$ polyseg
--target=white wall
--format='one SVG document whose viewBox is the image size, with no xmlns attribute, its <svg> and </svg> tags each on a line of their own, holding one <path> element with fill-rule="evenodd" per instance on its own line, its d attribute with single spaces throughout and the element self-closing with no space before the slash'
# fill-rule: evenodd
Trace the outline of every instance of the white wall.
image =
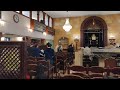
<svg viewBox="0 0 120 90">
<path fill-rule="evenodd" d="M 3 26 L 0 25 L 0 32 L 6 33 L 19 35 L 24 36 L 28 36 L 36 38 L 40 38 L 52 40 L 54 39 L 54 36 L 50 35 L 48 35 L 44 36 L 41 32 L 33 31 L 35 32 L 30 32 L 28 31 L 28 27 L 30 27 L 30 19 L 13 11 L 2 11 L 2 18 L 1 19 L 5 21 L 5 25 Z M 13 17 L 14 14 L 18 14 L 19 18 L 19 22 L 17 23 L 14 22 Z"/>
</svg>

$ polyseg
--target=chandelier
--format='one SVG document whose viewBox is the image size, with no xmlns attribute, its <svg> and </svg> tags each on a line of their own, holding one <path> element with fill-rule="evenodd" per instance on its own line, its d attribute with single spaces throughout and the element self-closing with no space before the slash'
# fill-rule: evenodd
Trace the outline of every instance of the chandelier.
<svg viewBox="0 0 120 90">
<path fill-rule="evenodd" d="M 72 29 L 72 27 L 69 22 L 69 18 L 66 18 L 66 21 L 63 27 L 63 29 L 67 32 L 71 31 L 69 30 Z"/>
<path fill-rule="evenodd" d="M 66 21 L 63 27 L 63 29 L 67 32 L 71 31 L 69 30 L 72 29 L 72 27 L 69 22 L 69 18 L 66 18 Z"/>
</svg>

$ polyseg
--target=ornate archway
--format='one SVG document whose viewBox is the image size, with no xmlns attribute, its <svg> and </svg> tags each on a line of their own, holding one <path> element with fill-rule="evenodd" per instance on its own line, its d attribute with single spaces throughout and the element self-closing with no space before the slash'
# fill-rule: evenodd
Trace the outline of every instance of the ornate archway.
<svg viewBox="0 0 120 90">
<path fill-rule="evenodd" d="M 97 44 L 96 44 L 99 48 L 101 46 L 105 47 L 103 46 L 107 46 L 107 25 L 103 19 L 99 17 L 95 16 L 92 16 L 87 18 L 82 22 L 80 32 L 81 32 L 81 36 L 80 41 L 81 39 L 81 45 L 80 43 L 81 47 L 83 47 L 87 44 L 86 43 L 90 45 L 92 45 L 91 42 L 93 40 L 90 39 L 91 37 L 96 35 L 95 40 L 96 38 Z M 93 41 L 95 41 L 94 39 Z"/>
</svg>

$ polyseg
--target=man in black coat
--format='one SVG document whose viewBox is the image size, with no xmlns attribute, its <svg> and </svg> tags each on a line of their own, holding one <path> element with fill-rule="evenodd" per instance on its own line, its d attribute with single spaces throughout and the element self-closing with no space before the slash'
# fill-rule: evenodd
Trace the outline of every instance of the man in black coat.
<svg viewBox="0 0 120 90">
<path fill-rule="evenodd" d="M 50 64 L 52 64 L 53 66 L 55 58 L 55 53 L 53 49 L 50 47 L 52 46 L 48 41 L 47 45 L 47 49 L 44 51 L 45 57 L 46 60 L 50 60 Z"/>
</svg>

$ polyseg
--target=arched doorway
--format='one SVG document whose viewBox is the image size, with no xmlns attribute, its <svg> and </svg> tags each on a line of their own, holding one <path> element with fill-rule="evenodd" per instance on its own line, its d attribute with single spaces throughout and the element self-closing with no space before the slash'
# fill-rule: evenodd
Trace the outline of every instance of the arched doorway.
<svg viewBox="0 0 120 90">
<path fill-rule="evenodd" d="M 92 16 L 87 18 L 82 22 L 81 27 L 81 31 L 80 29 L 81 33 L 81 37 L 80 39 L 81 41 L 81 45 L 80 43 L 81 47 L 85 47 L 87 45 L 94 47 L 102 47 L 107 46 L 107 25 L 103 19 L 99 17 L 95 16 Z"/>
</svg>

